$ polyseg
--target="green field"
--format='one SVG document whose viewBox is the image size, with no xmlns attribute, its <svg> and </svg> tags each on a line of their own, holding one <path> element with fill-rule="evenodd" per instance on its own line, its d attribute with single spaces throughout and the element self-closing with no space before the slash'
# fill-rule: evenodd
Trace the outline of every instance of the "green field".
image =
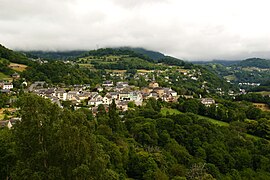
<svg viewBox="0 0 270 180">
<path fill-rule="evenodd" d="M 222 126 L 228 127 L 229 125 L 229 123 L 224 122 L 217 120 L 207 117 L 199 115 L 197 115 L 199 119 L 203 120 L 207 120 L 212 123 L 217 125 Z M 170 115 L 177 114 L 182 114 L 182 112 L 178 111 L 180 110 L 167 108 L 162 108 L 161 110 L 161 114 L 165 116 L 168 112 Z"/>
<path fill-rule="evenodd" d="M 11 79 L 9 76 L 0 72 L 0 79 L 6 79 L 7 80 Z"/>
<path fill-rule="evenodd" d="M 0 79 L 3 78 L 7 78 L 8 76 L 0 72 Z"/>
<path fill-rule="evenodd" d="M 268 91 L 259 91 L 261 92 L 257 92 L 255 93 L 260 94 L 264 96 L 269 95 L 270 95 L 270 92 Z"/>
<path fill-rule="evenodd" d="M 225 127 L 229 127 L 230 125 L 229 123 L 223 122 L 218 120 L 203 116 L 199 115 L 197 115 L 200 120 L 207 120 L 212 123 L 219 126 Z M 161 113 L 164 117 L 168 112 L 170 115 L 177 114 L 181 114 L 183 113 L 176 109 L 167 108 L 163 108 L 161 109 Z M 243 133 L 245 137 L 251 138 L 257 140 L 262 139 L 262 138 L 252 135 L 244 133 Z"/>
<path fill-rule="evenodd" d="M 4 118 L 4 114 L 0 114 L 0 120 L 3 120 Z"/>
<path fill-rule="evenodd" d="M 256 139 L 254 140 L 259 140 L 263 138 L 260 138 L 260 137 L 248 134 L 244 134 L 247 136 L 245 137 Z"/>
<path fill-rule="evenodd" d="M 161 110 L 161 114 L 164 116 L 168 115 L 166 114 L 169 113 L 169 115 L 178 114 L 182 114 L 182 112 L 180 112 L 180 111 L 176 109 L 166 108 L 162 108 Z"/>
<path fill-rule="evenodd" d="M 196 115 L 200 118 L 198 119 L 202 119 L 203 121 L 203 119 L 207 120 L 212 123 L 220 126 L 229 127 L 229 123 L 228 123 L 214 119 L 204 116 L 198 115 Z"/>
<path fill-rule="evenodd" d="M 224 76 L 224 79 L 231 81 L 236 80 L 236 77 L 233 75 L 227 75 L 229 76 Z"/>
<path fill-rule="evenodd" d="M 81 67 L 93 68 L 93 65 L 91 64 L 77 64 Z"/>
</svg>

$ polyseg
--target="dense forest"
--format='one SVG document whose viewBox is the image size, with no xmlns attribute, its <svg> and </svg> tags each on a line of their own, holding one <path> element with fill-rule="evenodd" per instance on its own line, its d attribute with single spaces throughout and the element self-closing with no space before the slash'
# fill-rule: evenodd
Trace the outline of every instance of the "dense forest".
<svg viewBox="0 0 270 180">
<path fill-rule="evenodd" d="M 192 64 L 179 59 L 168 56 L 166 56 L 160 53 L 152 51 L 148 51 L 141 48 L 114 48 L 116 49 L 110 48 L 106 48 L 102 49 L 94 50 L 88 52 L 81 56 L 82 57 L 93 56 L 102 57 L 110 55 L 118 56 L 123 55 L 128 56 L 134 59 L 137 58 L 139 58 L 146 61 L 154 63 L 163 63 L 168 65 L 185 66 L 185 65 L 190 67 Z"/>
<path fill-rule="evenodd" d="M 10 62 L 8 60 L 4 59 L 1 59 L 0 57 L 0 72 L 6 74 L 6 75 L 10 75 L 14 72 L 9 66 Z"/>
<path fill-rule="evenodd" d="M 246 67 L 250 67 L 265 68 L 270 68 L 270 60 L 258 58 L 252 58 L 248 59 L 241 61 L 240 62 L 235 65 L 237 66 Z"/>
<path fill-rule="evenodd" d="M 161 59 L 165 57 L 165 55 L 159 52 L 148 50 L 147 50 L 143 48 L 137 48 L 125 47 L 122 47 L 118 48 L 115 49 L 125 49 L 136 52 L 136 53 L 145 55 L 146 56 L 147 56 L 152 59 L 157 60 Z"/>
<path fill-rule="evenodd" d="M 0 43 L 0 58 L 2 58 L 11 61 L 9 62 L 18 63 L 24 64 L 28 64 L 32 61 L 29 61 L 27 57 L 24 54 L 16 52 L 13 51 L 8 49 L 2 45 Z"/>
<path fill-rule="evenodd" d="M 26 79 L 28 81 L 34 82 L 35 81 L 46 81 L 47 83 L 54 84 L 63 83 L 67 85 L 82 84 L 94 84 L 98 82 L 101 82 L 100 77 L 101 79 L 101 72 L 99 71 L 91 71 L 88 69 L 77 66 L 79 65 L 66 63 L 59 61 L 53 61 L 48 63 L 40 64 L 36 63 L 29 67 L 28 67 L 27 71 L 22 72 L 22 77 Z"/>
<path fill-rule="evenodd" d="M 113 102 L 107 112 L 101 104 L 95 119 L 89 110 L 85 109 L 73 110 L 61 109 L 47 100 L 30 94 L 25 94 L 18 102 L 22 118 L 21 122 L 16 123 L 11 130 L 5 129 L 0 129 L 0 151 L 2 155 L 0 161 L 1 179 L 107 179 L 123 179 L 127 178 L 136 179 L 237 179 L 270 179 L 270 143 L 266 140 L 249 138 L 237 129 L 241 128 L 233 124 L 227 127 L 223 127 L 215 125 L 205 119 L 201 119 L 193 113 L 171 114 L 161 114 L 161 108 L 165 106 L 162 102 L 150 99 L 143 108 L 138 107 L 125 113 L 120 116 Z"/>
<path fill-rule="evenodd" d="M 47 51 L 49 52 L 43 51 L 22 51 L 22 53 L 25 53 L 27 57 L 36 59 L 40 58 L 48 60 L 73 60 L 79 56 L 87 52 L 87 51 L 82 50 L 79 50 L 75 51 Z"/>
</svg>

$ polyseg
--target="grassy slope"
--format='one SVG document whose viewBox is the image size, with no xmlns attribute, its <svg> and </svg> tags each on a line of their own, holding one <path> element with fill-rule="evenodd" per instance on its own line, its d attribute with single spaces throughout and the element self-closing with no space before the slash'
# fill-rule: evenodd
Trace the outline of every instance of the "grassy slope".
<svg viewBox="0 0 270 180">
<path fill-rule="evenodd" d="M 15 71 L 20 72 L 24 71 L 25 69 L 26 71 L 27 66 L 22 64 L 12 63 L 10 63 L 9 67 Z M 8 80 L 12 80 L 12 78 L 8 75 L 1 72 L 0 73 L 0 79 Z M 2 61 L 7 59 L 1 58 L 0 58 L 0 62 L 2 62 Z"/>
<path fill-rule="evenodd" d="M 120 62 L 121 61 L 125 63 L 131 64 L 131 65 L 135 63 L 135 64 L 139 62 L 141 63 L 145 63 L 148 66 L 154 65 L 154 64 L 143 59 L 138 57 L 131 57 L 128 55 L 106 55 L 104 56 L 99 57 L 97 56 L 89 56 L 81 58 L 78 58 L 80 59 L 76 62 L 81 66 L 82 66 L 90 68 L 94 68 L 93 64 L 92 63 L 107 64 L 116 64 Z"/>
<path fill-rule="evenodd" d="M 27 66 L 22 64 L 12 63 L 10 63 L 9 67 L 14 70 L 20 72 L 24 72 L 22 71 L 26 70 Z"/>
<path fill-rule="evenodd" d="M 0 73 L 0 79 L 4 79 L 11 78 L 9 76 L 1 72 Z M 6 60 L 4 58 L 0 58 L 0 63 L 4 60 Z"/>
<path fill-rule="evenodd" d="M 200 118 L 199 119 L 203 120 L 207 120 L 212 123 L 223 127 L 229 127 L 230 125 L 229 123 L 223 122 L 218 120 L 203 116 L 199 115 L 196 115 Z M 177 114 L 182 114 L 182 112 L 178 111 L 180 110 L 167 108 L 162 108 L 161 110 L 161 114 L 165 116 L 168 112 L 170 115 Z M 245 136 L 249 138 L 254 138 L 252 139 L 258 140 L 262 138 L 256 136 L 244 133 Z"/>
<path fill-rule="evenodd" d="M 177 110 L 177 109 L 163 108 L 161 110 L 161 114 L 164 116 L 166 116 L 167 113 L 171 114 L 169 115 L 177 114 L 181 114 L 183 113 Z"/>
<path fill-rule="evenodd" d="M 1 71 L 0 73 L 0 79 L 5 79 L 9 78 L 9 76 L 5 74 L 4 75 Z"/>
<path fill-rule="evenodd" d="M 228 127 L 229 125 L 229 123 L 224 122 L 210 118 L 205 116 L 197 115 L 199 119 L 203 120 L 207 120 L 214 124 L 221 126 Z M 183 113 L 181 112 L 176 109 L 162 108 L 161 110 L 161 114 L 164 115 L 166 115 L 168 112 L 170 115 L 175 114 L 179 114 Z"/>
</svg>

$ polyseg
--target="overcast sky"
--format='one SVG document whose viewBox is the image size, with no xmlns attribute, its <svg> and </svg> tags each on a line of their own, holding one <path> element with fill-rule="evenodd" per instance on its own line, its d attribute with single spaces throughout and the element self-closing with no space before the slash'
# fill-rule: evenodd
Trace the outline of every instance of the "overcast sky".
<svg viewBox="0 0 270 180">
<path fill-rule="evenodd" d="M 94 49 L 98 47 L 117 47 L 122 46 L 143 47 L 150 50 L 154 50 L 186 60 L 236 59 L 243 59 L 251 57 L 255 57 L 270 58 L 270 1 L 268 0 L 0 0 L 0 43 L 9 48 L 19 50 L 55 50 Z"/>
</svg>

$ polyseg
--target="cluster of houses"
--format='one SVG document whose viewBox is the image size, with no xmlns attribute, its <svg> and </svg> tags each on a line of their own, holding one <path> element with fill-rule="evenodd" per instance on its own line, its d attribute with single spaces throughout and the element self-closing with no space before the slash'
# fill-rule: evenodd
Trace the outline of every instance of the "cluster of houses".
<svg viewBox="0 0 270 180">
<path fill-rule="evenodd" d="M 101 86 L 96 86 L 96 91 L 92 92 L 88 90 L 86 85 L 78 86 L 69 91 L 59 88 L 44 88 L 45 82 L 36 82 L 31 85 L 29 89 L 31 92 L 43 97 L 48 98 L 52 100 L 52 102 L 57 103 L 61 108 L 61 101 L 71 101 L 72 105 L 78 106 L 82 104 L 89 106 L 94 113 L 96 111 L 98 106 L 102 104 L 106 107 L 110 105 L 114 100 L 118 109 L 125 111 L 128 109 L 128 103 L 131 102 L 138 106 L 142 106 L 143 100 L 151 98 L 160 99 L 167 102 L 175 102 L 179 97 L 175 91 L 170 88 L 163 87 L 159 87 L 159 84 L 156 82 L 151 82 L 148 87 L 140 89 L 134 86 L 130 86 L 127 82 L 118 82 L 115 84 L 111 81 L 104 81 Z"/>
</svg>

